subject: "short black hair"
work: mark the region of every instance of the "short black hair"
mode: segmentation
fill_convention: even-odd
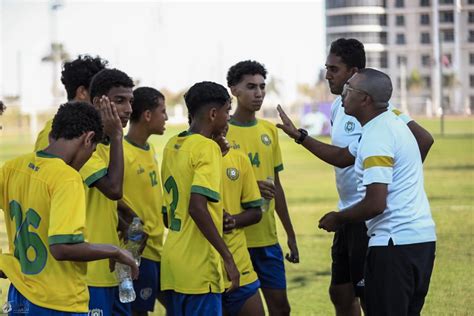
[[[108,61],[99,57],[100,56],[92,57],[89,55],[79,55],[76,60],[65,62],[61,74],[61,80],[66,90],[67,94],[67,98],[69,101],[74,99],[76,96],[76,91],[78,87],[83,86],[88,90],[93,76],[100,71],[106,68]]]
[[[0,115],[4,113],[3,112],[7,109],[6,108],[2,101],[0,101]]]
[[[90,104],[86,102],[70,101],[60,106],[56,114],[53,119],[51,132],[50,136],[55,140],[62,138],[70,140],[79,137],[84,133],[91,131],[96,132],[92,142],[97,143],[101,141],[103,137],[103,129],[101,117],[98,111]]]
[[[153,88],[149,87],[141,87],[134,90],[133,93],[132,113],[130,119],[131,122],[138,122],[143,112],[149,110],[151,111],[158,107],[159,101],[165,99],[164,95],[159,91]]]
[[[340,57],[343,63],[349,68],[356,67],[359,69],[365,68],[366,64],[366,58],[364,46],[361,42],[356,39],[352,38],[347,39],[343,38],[339,38],[331,43],[330,49],[329,53]]]
[[[213,82],[205,81],[194,84],[185,94],[184,97],[187,108],[189,114],[189,118],[194,118],[197,113],[202,109],[209,105],[216,105],[220,107],[224,106],[231,98],[226,88],[223,86]]]
[[[115,87],[120,87],[133,88],[134,86],[133,80],[125,73],[117,69],[103,69],[94,76],[91,81],[89,91],[91,101],[96,97],[100,97],[103,95],[107,95],[110,90]]]
[[[227,77],[227,83],[228,87],[234,86],[239,83],[244,75],[254,75],[258,74],[262,75],[264,79],[266,79],[267,71],[264,66],[264,65],[256,61],[250,60],[246,60],[238,63],[234,65],[228,70]]]

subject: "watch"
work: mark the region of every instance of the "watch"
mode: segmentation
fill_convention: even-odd
[[[298,139],[295,139],[295,142],[299,144],[303,144],[302,143],[308,135],[308,134],[307,130],[301,128],[297,130],[300,132],[300,135]]]

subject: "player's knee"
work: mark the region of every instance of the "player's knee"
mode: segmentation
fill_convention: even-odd
[[[332,302],[336,308],[341,309],[347,309],[351,307],[355,302],[355,297],[353,291],[351,291],[347,288],[346,287],[338,286],[331,285],[329,288],[329,295]]]

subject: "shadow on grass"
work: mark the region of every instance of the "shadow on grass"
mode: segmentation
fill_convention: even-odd
[[[288,279],[290,285],[288,286],[288,290],[300,289],[311,285],[312,286],[315,280],[316,280],[329,277],[331,275],[331,271],[328,269],[329,270],[311,271],[299,271],[296,275]]]

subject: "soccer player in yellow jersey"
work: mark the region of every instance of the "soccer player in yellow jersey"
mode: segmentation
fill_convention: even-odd
[[[88,90],[93,76],[107,66],[108,62],[98,56],[94,58],[88,55],[79,55],[75,60],[64,63],[62,72],[61,73],[61,80],[66,90],[68,101],[82,101],[91,103],[91,101]],[[34,150],[38,151],[48,146],[49,142],[49,134],[51,130],[52,119],[49,119],[46,123],[42,131],[38,135],[35,143]]]
[[[220,147],[223,154],[223,174],[222,178],[223,186],[224,218],[224,240],[233,256],[241,276],[238,289],[223,294],[223,309],[225,314],[231,316],[245,315],[264,316],[264,311],[262,301],[259,293],[260,283],[252,265],[243,228],[258,223],[263,215],[261,209],[262,201],[259,189],[250,163],[247,156],[235,149],[231,149],[224,135],[215,138]],[[229,286],[230,282],[226,281],[224,285]]]
[[[85,241],[87,234],[85,230],[85,199],[83,183],[78,171],[91,155],[102,136],[102,123],[99,113],[89,104],[82,102],[62,104],[52,122],[51,144],[43,150],[25,155],[9,161],[0,170],[0,207],[4,212],[9,245],[9,253],[0,255],[0,269],[11,281],[6,308],[14,315],[21,314],[38,316],[45,315],[87,315],[89,295],[85,278],[87,261],[103,259],[113,259],[131,266],[136,276],[138,269],[131,254],[113,245],[89,243]],[[113,114],[111,108],[102,107],[101,111],[106,119],[110,119]]]
[[[154,134],[163,135],[167,118],[164,95],[157,90],[149,87],[141,87],[134,90],[133,94],[134,98],[130,120],[130,128],[124,139],[124,184],[122,201],[127,209],[123,212],[135,214],[144,222],[144,231],[148,236],[141,258],[139,279],[134,282],[134,286],[136,294],[136,299],[132,304],[132,311],[134,315],[147,315],[149,311],[153,311],[156,298],[163,302],[160,290],[160,267],[164,228],[162,216],[162,188],[155,148],[148,141],[149,137]],[[124,206],[119,202],[119,209]]]
[[[224,86],[211,82],[200,82],[192,86],[185,95],[185,100],[192,122],[188,130],[171,138],[164,149],[162,166],[163,202],[169,229],[168,235],[163,248],[161,267],[161,289],[166,292],[167,315],[222,315],[221,294],[224,290],[224,282],[222,260],[231,284],[229,290],[237,288],[239,284],[239,273],[231,253],[222,238],[223,224],[222,183],[221,179],[222,167],[222,156],[219,146],[212,138],[222,133],[227,126],[231,106],[230,97]]]
[[[271,122],[256,118],[256,114],[261,108],[265,95],[265,80],[267,72],[263,65],[255,61],[246,60],[238,63],[230,68],[227,75],[227,82],[232,94],[237,100],[237,107],[230,121],[227,137],[231,147],[241,151],[248,156],[252,165],[262,197],[270,201],[268,210],[263,213],[262,221],[245,229],[249,249],[253,265],[257,273],[268,308],[271,315],[289,315],[290,309],[286,291],[286,281],[283,254],[278,241],[274,212],[277,213],[287,234],[287,244],[291,253],[286,255],[288,262],[299,263],[299,257],[295,234],[288,211],[284,192],[280,181],[279,174],[283,169],[277,129]]]
[[[95,75],[91,81],[89,94],[95,107],[110,103],[112,107],[116,109],[117,115],[111,124],[104,124],[104,131],[108,139],[98,145],[96,151],[79,171],[86,185],[86,228],[89,240],[98,243],[109,243],[120,246],[117,230],[118,223],[117,200],[122,199],[123,185],[123,129],[127,124],[132,111],[131,106],[133,98],[133,81],[128,75],[118,69],[104,69]],[[108,264],[105,260],[88,263],[87,280],[91,296],[90,305],[91,314],[98,313],[105,315],[110,315],[114,312],[123,315],[131,315],[131,306],[120,303],[118,297],[118,281],[115,274],[109,271]]]

